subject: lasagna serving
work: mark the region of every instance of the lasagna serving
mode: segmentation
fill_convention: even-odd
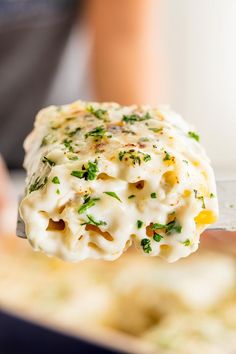
[[[144,255],[159,256],[171,262],[187,256],[198,248],[200,233],[217,220],[218,208],[214,175],[208,159],[199,142],[199,137],[180,116],[165,107],[156,109],[148,106],[123,106],[113,103],[89,103],[78,101],[69,105],[49,107],[38,112],[33,132],[27,137],[24,145],[26,153],[24,165],[27,171],[26,192],[20,206],[20,212],[25,225],[27,237],[33,248],[72,262],[89,258],[109,260],[116,260],[133,242]]]

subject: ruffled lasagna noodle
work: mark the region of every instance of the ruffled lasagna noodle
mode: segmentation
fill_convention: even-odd
[[[199,143],[199,137],[183,120],[180,116],[166,108],[155,109],[148,106],[132,106],[124,107],[114,103],[87,103],[78,101],[69,105],[49,107],[40,111],[37,116],[34,129],[25,142],[25,167],[27,171],[27,184],[26,193],[20,205],[20,212],[25,224],[27,237],[35,250],[40,250],[68,261],[77,261],[89,258],[115,260],[133,243],[146,255],[159,256],[171,262],[187,256],[198,248],[200,234],[210,224],[216,222],[218,211],[214,174],[203,149]]]

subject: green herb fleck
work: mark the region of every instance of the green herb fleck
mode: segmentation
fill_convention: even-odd
[[[174,219],[174,220],[166,224],[167,225],[163,224],[155,223],[150,227],[152,231],[153,230],[160,229],[164,229],[166,234],[169,235],[175,233],[180,233],[182,229],[182,227],[181,227],[176,219]]]
[[[194,189],[194,192],[195,198],[202,201],[202,208],[205,209],[206,208],[204,198],[203,196],[198,196],[198,191]]]
[[[53,161],[49,159],[45,156],[44,156],[42,160],[43,163],[47,163],[52,167],[56,165],[57,164]]]
[[[132,195],[128,196],[128,199],[131,199],[135,197],[135,195]]]
[[[47,177],[43,178],[37,177],[34,182],[34,183],[31,184],[29,188],[29,193],[30,193],[34,191],[38,190],[44,187],[44,186],[47,182],[48,178],[47,180]]]
[[[146,162],[150,161],[151,160],[151,156],[149,154],[145,154],[143,158],[143,161]]]
[[[48,143],[48,135],[47,135],[43,137],[40,147],[46,146]]]
[[[143,137],[138,140],[141,142],[148,142],[149,140],[149,138],[145,137]]]
[[[115,192],[111,192],[107,191],[109,192],[103,192],[104,194],[108,194],[107,195],[112,197],[116,199],[121,202],[123,202],[121,200]]]
[[[165,158],[164,156],[163,161],[167,161],[171,160],[171,157],[169,153],[165,151]]]
[[[95,128],[89,132],[85,134],[85,138],[88,138],[89,136],[102,138],[105,134],[106,132],[104,127],[102,126],[100,126]]]
[[[200,139],[199,135],[192,131],[189,131],[188,134],[188,136],[194,139],[198,142],[200,141]]]
[[[166,228],[166,225],[157,223],[154,223],[150,228],[152,229],[150,230],[162,229]]]
[[[166,226],[166,234],[169,235],[175,233],[181,233],[182,227],[175,218],[173,221],[169,222]]]
[[[132,160],[133,165],[137,164],[140,165],[142,161],[147,162],[151,160],[151,156],[148,154],[144,154],[143,152],[134,150],[135,149],[131,149],[127,151],[120,151],[118,155],[119,160],[122,161],[126,155],[130,160]]]
[[[126,134],[137,135],[134,131],[126,129],[124,129],[123,128],[122,133]]]
[[[80,179],[83,178],[86,171],[79,171],[75,170],[71,172],[71,175],[75,177],[80,178]]]
[[[86,180],[94,180],[96,177],[98,171],[97,160],[93,161],[95,162],[88,161],[88,165],[87,169],[84,165],[82,168],[82,170],[78,171],[72,171],[71,174],[73,176],[82,179],[80,178],[84,178]]]
[[[183,162],[187,164],[188,164],[188,161],[184,159]]]
[[[94,107],[90,106],[88,106],[87,109],[88,112],[92,114],[97,118],[101,120],[103,120],[105,117],[106,119],[107,111],[103,109],[94,109]]]
[[[212,193],[210,193],[210,198],[215,198],[215,195]]]
[[[67,156],[69,160],[76,161],[74,160],[78,160],[78,156]]]
[[[143,116],[141,116],[137,114],[126,115],[122,116],[124,117],[121,119],[127,123],[134,124],[135,122],[139,122],[151,119],[151,116],[149,112],[148,112]]]
[[[84,202],[80,207],[78,210],[79,215],[80,214],[83,214],[86,210],[92,207],[97,203],[95,202],[101,199],[99,198],[93,198],[87,197],[84,201]]]
[[[153,238],[156,242],[160,242],[163,237],[163,236],[157,233],[154,233]]]
[[[145,253],[150,253],[152,250],[151,245],[151,241],[149,239],[145,238],[141,240],[141,245]]]
[[[78,127],[77,128],[71,131],[70,131],[67,133],[68,137],[72,137],[77,134],[77,132],[81,130],[81,129],[82,128]]]
[[[95,158],[94,162],[89,161],[88,163],[87,174],[87,179],[90,180],[94,180],[96,177],[98,170],[98,163],[96,159]]]
[[[137,227],[138,229],[142,228],[143,224],[143,221],[139,220],[137,220]]]
[[[64,139],[63,142],[64,146],[71,152],[74,152],[74,150],[71,144],[72,142],[72,140]]]
[[[88,215],[88,214],[86,215],[89,221],[90,222],[86,222],[80,225],[91,224],[92,224],[96,226],[107,225],[107,223],[106,222],[101,220],[97,221],[95,219],[92,215]]]
[[[124,151],[120,151],[118,157],[119,155],[119,159],[121,162],[126,152]]]
[[[191,245],[191,241],[188,239],[187,239],[183,242],[184,246],[190,246]]]
[[[56,191],[56,194],[60,194],[60,190],[58,188]]]
[[[156,192],[152,192],[151,194],[151,198],[155,199],[156,197],[157,199],[157,195]]]
[[[58,177],[56,175],[54,178],[53,176],[52,182],[55,184],[60,184],[60,181]]]
[[[205,209],[206,208],[205,201],[203,196],[199,196],[201,197],[196,198],[202,201],[202,208]]]
[[[158,133],[164,130],[162,129],[164,128],[147,128],[150,130],[156,133]]]

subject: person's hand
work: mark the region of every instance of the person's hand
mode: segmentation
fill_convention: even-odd
[[[9,175],[7,169],[3,160],[0,155],[0,237],[7,234],[11,234],[15,232],[16,218],[16,201],[13,194]]]

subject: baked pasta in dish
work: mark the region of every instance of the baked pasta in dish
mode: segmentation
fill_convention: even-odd
[[[27,171],[26,192],[20,206],[20,212],[25,225],[27,237],[35,250],[40,250],[68,261],[77,261],[89,258],[115,260],[133,243],[146,255],[159,256],[171,262],[187,256],[198,248],[200,234],[210,224],[216,222],[218,211],[214,174],[203,149],[199,143],[199,136],[185,123],[181,117],[167,108],[152,108],[148,106],[123,106],[113,103],[90,103],[78,101],[69,105],[48,107],[38,113],[33,131],[27,138],[24,145],[26,153],[24,165]]]

